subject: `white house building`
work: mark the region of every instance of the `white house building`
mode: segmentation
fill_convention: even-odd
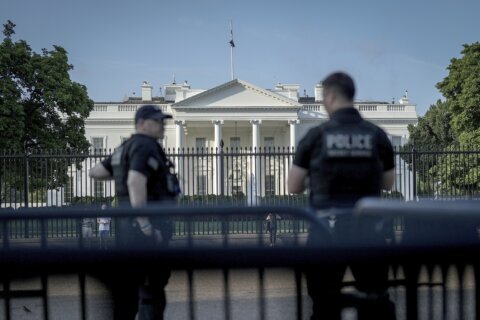
[[[174,119],[166,125],[166,136],[163,142],[165,148],[220,147],[220,140],[224,141],[225,147],[295,146],[299,139],[313,126],[326,121],[328,117],[321,100],[323,87],[319,84],[315,85],[315,97],[299,97],[299,85],[285,84],[277,84],[274,89],[268,90],[242,80],[236,79],[208,90],[193,90],[186,82],[182,85],[172,84],[164,87],[165,97],[152,97],[152,85],[146,82],[142,83],[142,97],[129,97],[120,102],[97,102],[86,123],[86,136],[91,142],[94,149],[113,149],[134,132],[133,120],[136,109],[145,104],[155,104],[160,106],[164,112],[172,114]],[[408,124],[415,124],[417,120],[416,105],[410,103],[406,94],[398,103],[366,101],[362,102],[356,101],[354,107],[358,109],[365,118],[383,128],[391,138],[394,145],[402,145],[408,138]]]
[[[173,120],[167,122],[163,144],[168,153],[178,155],[175,160],[185,194],[227,194],[244,193],[249,199],[249,203],[256,203],[256,196],[278,195],[286,194],[286,177],[291,161],[291,156],[272,160],[265,154],[254,154],[255,151],[276,147],[287,147],[287,151],[291,152],[303,135],[311,128],[327,120],[328,116],[322,103],[322,84],[316,84],[313,97],[299,96],[299,85],[278,83],[273,89],[266,89],[242,80],[236,79],[207,90],[192,89],[188,83],[180,84],[175,83],[164,86],[164,97],[156,97],[152,96],[153,88],[147,81],[142,84],[142,97],[128,97],[120,102],[97,102],[86,123],[86,135],[95,151],[113,149],[134,132],[134,114],[139,107],[145,104],[154,104],[160,106],[165,113],[172,114]],[[417,123],[416,105],[409,102],[407,94],[398,102],[356,101],[354,105],[366,119],[382,127],[387,133],[396,147],[404,144],[408,138],[408,125]],[[249,158],[232,161],[222,173],[217,169],[226,164],[221,164],[217,153],[222,146],[224,150],[251,149]],[[84,194],[93,194],[89,184],[94,188],[93,193],[100,195],[113,193],[112,186],[86,182]],[[409,192],[409,186],[398,185],[397,189],[405,195]],[[203,153],[194,155],[199,150],[206,150],[208,154]],[[187,152],[193,157],[178,156]],[[409,174],[398,171],[398,175]]]

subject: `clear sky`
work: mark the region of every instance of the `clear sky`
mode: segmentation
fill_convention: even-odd
[[[125,95],[139,94],[142,81],[147,80],[154,86],[154,95],[158,95],[160,86],[171,82],[174,73],[178,82],[188,81],[192,88],[208,89],[230,80],[230,21],[233,21],[235,68],[236,77],[265,88],[273,88],[277,82],[299,84],[311,97],[314,85],[332,71],[345,70],[354,76],[358,88],[357,99],[389,101],[394,97],[397,101],[408,89],[410,101],[417,104],[418,112],[421,116],[441,96],[434,85],[447,75],[447,67],[451,58],[460,56],[462,44],[480,41],[480,0],[334,0],[289,1],[279,0],[93,0],[0,0],[0,20],[3,25],[9,18],[17,25],[15,39],[25,39],[36,52],[59,44],[69,52],[69,62],[75,66],[70,78],[87,86],[90,97],[97,102],[121,101]]]

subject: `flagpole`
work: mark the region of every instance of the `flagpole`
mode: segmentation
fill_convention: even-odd
[[[231,60],[231,80],[234,80],[234,71],[233,56],[233,48],[231,45],[231,58],[230,56]]]
[[[233,54],[233,50],[235,46],[234,44],[233,37],[233,30],[232,23],[230,20],[231,41],[228,43],[230,43],[231,55],[230,54],[231,64],[231,80],[234,80],[234,67]]]

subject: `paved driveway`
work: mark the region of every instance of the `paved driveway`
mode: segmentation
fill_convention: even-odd
[[[296,315],[295,284],[292,271],[282,269],[270,269],[265,271],[265,298],[264,302],[266,319],[294,319]],[[194,280],[195,318],[208,320],[225,319],[223,275],[220,270],[194,271]],[[232,270],[230,274],[230,292],[232,319],[259,319],[260,308],[258,272],[254,270]],[[49,304],[51,319],[66,320],[80,319],[80,304],[78,279],[74,276],[57,276],[49,278]],[[189,315],[187,275],[182,271],[174,271],[167,288],[168,304],[166,312],[166,319],[188,319]],[[111,319],[110,300],[108,293],[104,287],[94,279],[87,278],[87,305],[88,319]],[[426,287],[419,289],[419,311],[420,319],[441,319],[443,300],[441,286],[436,286],[430,292]],[[36,298],[13,299],[11,304],[13,319],[42,319],[42,304],[40,299]],[[459,291],[458,282],[452,278],[447,284],[447,319],[459,319],[458,315],[460,307],[458,303]],[[466,319],[474,319],[474,301],[473,276],[467,274],[464,284],[464,294]],[[403,289],[399,288],[392,292],[392,298],[397,302],[398,320],[405,319],[405,293]],[[40,283],[37,278],[12,283],[12,289],[40,288]],[[308,319],[309,311],[311,307],[310,300],[306,295],[306,290],[303,283],[303,299],[304,319]],[[344,316],[345,320],[355,319],[354,311],[346,310]],[[0,307],[0,319],[4,319],[4,303]]]
[[[268,270],[265,275],[265,311],[268,319],[293,319],[296,313],[295,288],[293,274],[287,270]],[[223,275],[221,271],[194,271],[194,287],[195,313],[196,319],[224,319],[224,298]],[[236,270],[230,272],[231,311],[234,319],[254,319],[259,317],[259,284],[257,270]],[[49,278],[49,306],[52,319],[66,320],[80,319],[79,312],[80,308],[79,289],[78,279],[74,276],[57,276]],[[167,290],[168,305],[166,312],[166,319],[187,319],[189,315],[187,275],[184,271],[173,272]],[[111,301],[105,288],[94,279],[87,278],[87,305],[88,319],[111,319],[110,305]],[[42,319],[42,303],[40,298],[24,298],[11,300],[13,319]],[[31,289],[40,288],[40,283],[37,278],[12,283],[12,289]],[[4,305],[0,304],[0,320],[4,312]],[[308,305],[308,298],[304,297]]]

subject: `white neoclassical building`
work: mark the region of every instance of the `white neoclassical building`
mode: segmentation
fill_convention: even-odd
[[[292,158],[292,149],[309,129],[327,120],[328,116],[321,100],[323,87],[319,83],[314,87],[314,97],[300,96],[298,84],[278,84],[272,89],[266,89],[242,80],[236,79],[207,90],[192,89],[186,82],[180,85],[175,83],[164,86],[164,97],[153,97],[153,87],[147,82],[142,83],[141,97],[128,97],[120,102],[97,102],[86,123],[86,135],[95,150],[113,149],[134,132],[134,114],[139,107],[145,104],[156,104],[165,112],[173,115],[173,120],[167,122],[163,146],[175,160],[185,195],[228,195],[245,194],[250,204],[255,204],[258,197],[287,194],[286,177]],[[397,147],[408,139],[408,125],[417,123],[416,105],[410,103],[406,93],[398,103],[367,101],[356,101],[354,105],[366,119],[382,127]],[[114,193],[113,186],[85,181],[81,194],[110,195]],[[224,159],[219,156],[219,150],[241,150],[236,154]],[[397,190],[408,196],[410,187],[400,180]],[[272,155],[264,151],[278,147],[288,151]],[[398,171],[396,175],[403,176],[410,173]]]
[[[225,147],[295,146],[299,139],[312,127],[326,121],[328,117],[321,100],[322,92],[322,84],[316,84],[314,97],[300,97],[298,84],[278,84],[272,89],[268,90],[242,80],[236,79],[207,90],[191,89],[187,82],[182,85],[172,84],[164,86],[164,97],[153,97],[151,84],[143,82],[141,97],[129,97],[120,102],[95,102],[94,110],[86,121],[86,135],[95,149],[113,149],[134,132],[133,118],[136,110],[143,104],[155,104],[160,106],[164,112],[172,114],[174,119],[166,125],[166,134],[163,144],[166,149],[179,148],[218,148],[222,139]],[[390,102],[356,101],[354,105],[366,119],[382,127],[391,138],[394,145],[402,145],[408,138],[408,125],[417,123],[416,105],[410,103],[406,95],[397,103]]]

